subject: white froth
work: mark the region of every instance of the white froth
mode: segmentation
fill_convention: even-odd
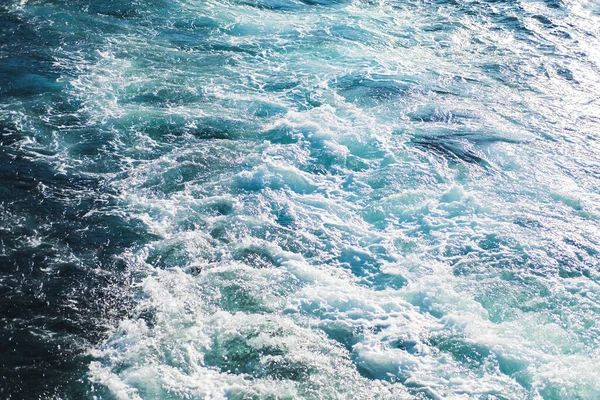
[[[556,53],[566,57],[575,52],[529,18],[523,23],[533,36],[530,43],[494,26],[492,11],[484,17],[457,15],[452,8],[411,2],[336,2],[330,7],[311,7],[303,2],[180,1],[168,23],[203,17],[216,21],[205,48],[181,45],[156,27],[108,37],[94,64],[79,64],[70,88],[91,123],[109,132],[113,146],[124,154],[120,171],[106,179],[118,194],[123,215],[142,221],[155,238],[143,248],[124,255],[136,278],[137,306],[94,353],[89,379],[104,386],[119,399],[172,398],[485,398],[594,398],[600,395],[598,306],[598,179],[593,175],[598,104],[589,96],[600,86],[598,72],[585,61],[571,67],[576,78],[589,83],[586,87],[569,84],[539,47],[553,43]],[[568,3],[573,13],[560,22],[577,27],[572,34],[592,61],[600,54],[583,32],[596,20],[581,5]],[[252,6],[260,3],[301,8],[301,12]],[[518,2],[526,10],[548,9],[537,2]],[[530,57],[540,62],[519,66],[510,62]],[[543,67],[546,78],[528,79]]]

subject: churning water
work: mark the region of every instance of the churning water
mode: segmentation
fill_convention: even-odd
[[[2,398],[111,399],[600,399],[600,3],[592,0],[5,0],[0,5],[0,391]]]

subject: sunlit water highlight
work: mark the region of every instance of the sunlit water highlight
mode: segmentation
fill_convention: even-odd
[[[138,399],[238,398],[447,399],[600,399],[600,8],[593,0],[545,1],[173,0],[138,1],[32,0],[6,4],[1,7],[0,127],[2,135],[0,211],[3,269],[0,281],[6,371],[3,381],[7,395],[67,398]]]

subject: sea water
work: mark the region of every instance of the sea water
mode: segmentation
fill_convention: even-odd
[[[0,8],[0,395],[5,398],[188,399],[599,399],[600,391],[600,4],[593,0],[3,0]]]

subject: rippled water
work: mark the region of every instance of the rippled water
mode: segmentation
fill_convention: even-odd
[[[4,0],[0,14],[0,395],[10,398],[185,399],[197,398],[482,399],[598,399],[600,394],[600,7],[594,0],[104,0]]]

